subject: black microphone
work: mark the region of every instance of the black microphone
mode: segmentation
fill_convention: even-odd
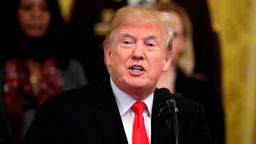
[[[179,126],[177,117],[177,113],[179,112],[174,99],[174,95],[170,93],[171,92],[167,89],[165,88],[161,88],[157,90],[158,95],[159,99],[158,110],[158,116],[159,116],[161,120],[166,126],[168,130],[170,135],[175,137],[175,144],[179,144],[180,143],[179,130]]]

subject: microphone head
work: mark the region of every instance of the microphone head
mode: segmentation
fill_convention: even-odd
[[[168,90],[170,89],[164,88],[160,88],[156,90],[156,95],[158,96],[159,102],[162,102],[168,100],[174,100],[174,95]]]
[[[164,116],[165,118],[166,116],[169,117],[166,115],[170,115],[173,111],[174,112],[175,109],[173,104],[174,102],[174,97],[172,93],[171,95],[171,92],[166,88],[159,88],[161,89],[157,89],[156,94],[158,97],[158,101],[159,99],[158,104],[159,116],[162,117]]]
[[[173,94],[168,90],[170,89],[165,88],[161,88],[156,90],[156,94],[158,97],[158,106],[160,109],[164,107],[168,107],[170,109],[171,106],[171,111],[178,112],[178,107],[177,109],[176,103],[174,99],[174,94]]]

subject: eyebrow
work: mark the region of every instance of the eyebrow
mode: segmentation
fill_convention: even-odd
[[[154,35],[152,35],[147,37],[143,40],[151,40],[152,39],[157,41],[159,39]]]
[[[135,39],[135,37],[128,33],[121,33],[120,36],[121,38],[125,37],[129,37],[130,38]]]
[[[137,39],[135,37],[130,34],[126,32],[119,35],[122,37],[120,38],[127,37],[134,39]],[[154,39],[152,40],[158,40],[158,38],[154,35],[149,35],[151,36],[148,36],[145,38],[142,39],[147,41],[148,40]]]

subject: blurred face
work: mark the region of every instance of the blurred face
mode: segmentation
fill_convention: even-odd
[[[21,0],[20,3],[18,10],[18,18],[20,26],[21,29],[24,34],[30,37],[40,37],[44,35],[47,31],[49,26],[51,16],[49,11],[48,8],[47,2],[44,0]]]
[[[106,64],[110,73],[112,79],[117,86],[122,90],[127,93],[134,98],[138,100],[143,99],[147,96],[154,91],[157,82],[162,72],[167,70],[169,66],[170,62],[170,58],[166,56],[166,31],[159,24],[155,22],[150,22],[152,23],[128,24],[122,25],[114,31],[115,35],[108,47],[105,47],[105,52]]]
[[[172,55],[172,57],[174,62],[178,62],[177,61],[181,55],[182,55],[186,48],[186,36],[184,32],[183,22],[182,21],[180,17],[177,13],[173,12],[170,12],[170,16],[174,19],[173,20],[175,27],[175,36],[173,40]]]

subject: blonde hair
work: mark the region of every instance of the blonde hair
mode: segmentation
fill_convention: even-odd
[[[157,3],[152,7],[160,11],[167,12],[173,12],[178,14],[182,21],[186,37],[186,48],[182,55],[179,58],[177,63],[179,68],[187,75],[191,75],[193,72],[194,67],[195,63],[194,52],[192,38],[193,38],[192,33],[192,29],[191,22],[188,15],[183,7],[174,2],[169,2],[171,3]]]
[[[151,22],[153,22],[151,21],[159,23],[166,31],[167,33],[167,39],[166,46],[168,50],[171,50],[171,45],[174,33],[174,26],[172,25],[172,21],[167,12],[160,12],[154,9],[150,8],[141,7],[135,6],[125,6],[127,7],[120,8],[116,13],[110,25],[109,33],[107,35],[103,43],[104,49],[106,48],[108,44],[110,44],[114,36],[115,32],[116,29],[121,25],[129,23]]]

